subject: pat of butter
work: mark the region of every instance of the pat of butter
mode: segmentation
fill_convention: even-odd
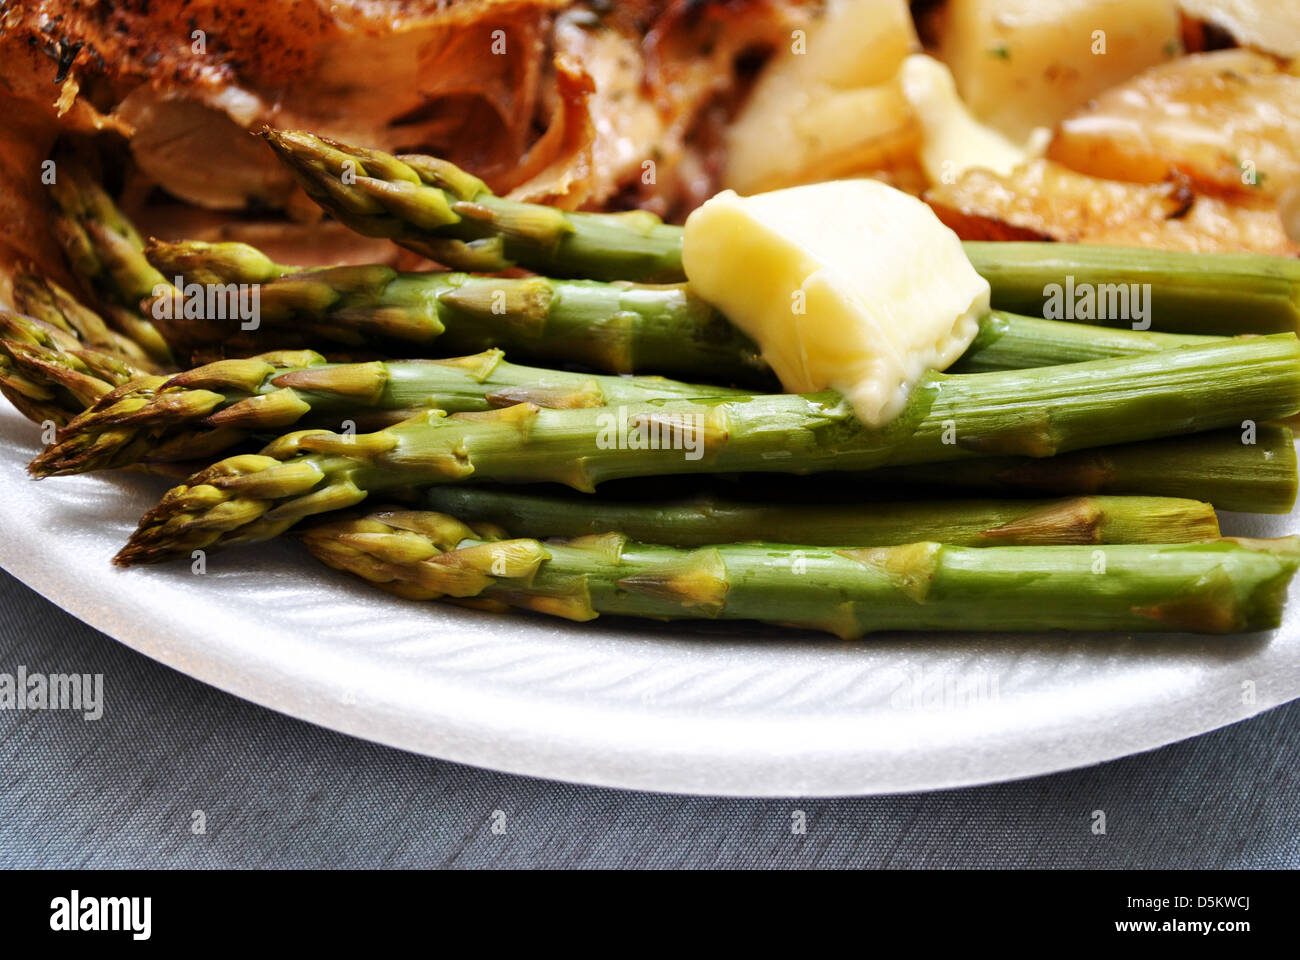
[[[903,95],[910,104],[922,129],[921,164],[930,183],[953,183],[969,168],[980,167],[1005,176],[1030,159],[1043,153],[1051,136],[1050,130],[1039,127],[1032,133],[1028,148],[1021,148],[996,131],[979,123],[958,96],[952,74],[945,64],[924,54],[914,54],[905,59],[899,73]]]
[[[947,368],[971,345],[990,300],[990,285],[971,266],[958,239],[922,201],[875,180],[843,180],[790,188],[746,197],[724,190],[693,212],[685,224],[683,263],[691,288],[753,338],[787,391],[801,393],[833,388],[845,394],[860,419],[871,426],[883,425],[901,412],[915,383],[929,370]]]

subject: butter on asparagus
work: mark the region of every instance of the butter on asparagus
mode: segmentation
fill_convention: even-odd
[[[807,393],[832,388],[844,394],[863,423],[879,428],[902,412],[914,387],[928,371],[946,369],[970,347],[989,308],[990,286],[971,266],[956,235],[920,200],[874,180],[844,180],[780,190],[743,198],[728,190],[715,196],[690,215],[684,231],[683,264],[692,292],[716,306],[756,342],[788,392]]]

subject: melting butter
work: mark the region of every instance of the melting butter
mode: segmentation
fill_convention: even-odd
[[[928,370],[944,370],[963,354],[976,336],[980,317],[989,309],[990,287],[967,260],[958,237],[921,201],[876,180],[830,181],[743,197],[729,190],[716,195],[691,214],[686,225],[682,261],[692,289],[753,338],[787,391],[801,393],[833,388],[845,394],[861,421],[881,427],[901,412],[914,386]]]

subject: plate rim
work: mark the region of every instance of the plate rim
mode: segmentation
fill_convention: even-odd
[[[954,789],[1014,781],[1087,767],[1155,749],[1245,720],[1295,699],[1262,697],[1237,716],[1218,717],[1209,725],[1191,721],[1171,734],[1163,724],[1156,727],[1164,732],[1149,737],[1132,730],[1111,732],[1110,738],[1087,730],[1081,738],[1091,745],[1062,762],[1054,751],[1034,752],[1035,762],[995,762],[992,767],[976,763],[965,773],[915,775],[886,784],[852,774],[853,761],[840,760],[837,772],[817,782],[781,783],[777,772],[764,769],[764,763],[747,763],[744,777],[719,783],[711,768],[712,758],[700,758],[683,777],[682,753],[673,754],[670,766],[660,754],[637,753],[635,764],[600,764],[603,752],[589,741],[585,747],[559,749],[540,732],[535,743],[518,743],[508,725],[477,732],[453,726],[414,734],[400,724],[385,721],[381,709],[327,709],[334,701],[321,690],[299,690],[289,703],[265,695],[256,682],[239,683],[239,674],[221,670],[215,659],[193,655],[208,647],[200,631],[177,629],[168,644],[151,635],[143,620],[135,633],[112,628],[106,617],[76,598],[60,597],[39,564],[16,563],[13,551],[0,545],[0,567],[48,601],[114,641],[198,681],[265,708],[326,729],[391,748],[489,770],[595,787],[702,796],[771,798],[875,796]],[[1180,702],[1178,713],[1190,718],[1201,714]],[[702,768],[711,779],[707,784],[700,782]],[[515,745],[542,749],[510,750]]]

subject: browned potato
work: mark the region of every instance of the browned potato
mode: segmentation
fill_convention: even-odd
[[[1300,77],[1280,71],[1273,58],[1244,50],[1229,50],[1191,56],[1149,70],[1138,77],[1099,96],[1093,103],[1063,122],[1048,151],[1048,156],[1070,168],[1099,177],[1147,183],[1160,182],[1176,171],[1190,180],[1198,191],[1251,200],[1279,198],[1300,182]]]
[[[939,184],[924,195],[941,219],[966,240],[1042,240],[1136,246],[1209,252],[1249,251],[1281,255],[1300,255],[1300,247],[1288,240],[1276,209],[1231,204],[1220,198],[1194,194],[1185,180],[1154,184],[1137,184],[1103,180],[1081,174],[1044,159],[1021,166],[1009,176],[999,176],[983,169],[971,169],[953,184]]]

